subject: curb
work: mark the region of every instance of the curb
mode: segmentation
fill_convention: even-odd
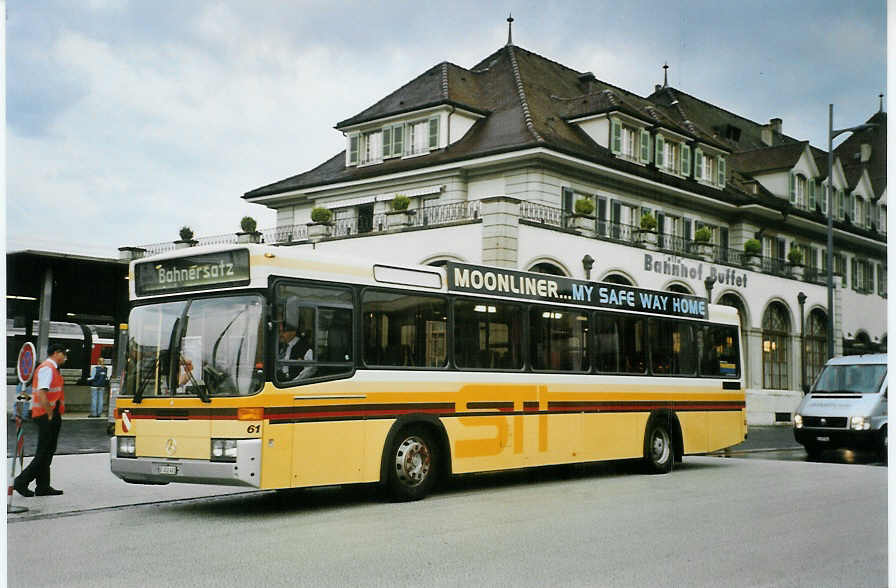
[[[706,454],[710,456],[723,456],[756,453],[762,453],[782,451],[791,451],[804,450],[803,446],[789,446],[791,447],[773,448],[761,448],[753,449],[731,450],[723,450]]]
[[[182,503],[186,504],[199,501],[223,499],[235,496],[265,492],[265,490],[250,490],[242,492],[237,492],[230,494],[223,494],[171,499],[165,500],[158,500],[118,505],[103,506],[48,513],[44,513],[31,515],[13,516],[7,515],[7,524],[29,521],[50,519],[68,517],[86,513],[128,509],[134,508]]]

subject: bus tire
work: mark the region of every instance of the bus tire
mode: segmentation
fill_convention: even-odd
[[[400,502],[420,500],[430,492],[436,481],[440,459],[438,448],[427,428],[415,424],[403,429],[396,435],[388,454],[389,473],[387,479],[387,490],[390,498],[394,501]]]
[[[665,474],[671,471],[675,457],[675,449],[669,425],[672,419],[655,416],[648,421],[644,442],[644,465],[648,474]]]

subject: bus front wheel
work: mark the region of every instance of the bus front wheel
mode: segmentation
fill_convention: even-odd
[[[644,448],[644,461],[647,472],[653,474],[661,474],[671,472],[675,453],[670,432],[670,427],[666,425],[661,418],[653,418],[648,424],[645,437]]]
[[[437,447],[428,431],[422,427],[411,426],[403,430],[396,436],[389,455],[388,491],[391,498],[396,501],[412,501],[424,498],[431,490],[435,483],[437,475]]]

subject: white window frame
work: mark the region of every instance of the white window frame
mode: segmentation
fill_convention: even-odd
[[[376,130],[366,131],[361,134],[361,138],[359,150],[359,165],[365,165],[381,163],[383,159],[383,138],[382,129],[374,129]]]

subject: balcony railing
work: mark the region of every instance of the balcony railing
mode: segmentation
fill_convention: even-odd
[[[761,267],[763,272],[766,273],[782,276],[788,276],[790,273],[787,261],[783,259],[763,256],[761,259]]]
[[[416,211],[412,224],[414,226],[428,226],[448,223],[465,220],[474,220],[479,218],[480,210],[480,200],[473,201],[463,201],[425,207]]]
[[[741,250],[727,248],[712,244],[709,252],[699,249],[697,243],[680,235],[657,233],[655,249],[663,252],[707,259],[712,262],[741,267],[746,265],[746,254]],[[447,203],[410,211],[410,217],[405,227],[428,227],[478,219],[481,214],[480,200]],[[355,236],[386,231],[389,227],[390,218],[387,213],[355,214],[338,218],[333,221],[329,236],[334,237]],[[569,213],[560,208],[536,202],[522,201],[520,205],[520,218],[550,228],[568,229],[572,227]],[[636,226],[607,220],[595,219],[593,232],[587,229],[585,235],[602,240],[627,244],[638,244],[640,229]],[[260,242],[270,244],[285,244],[306,241],[308,237],[308,227],[304,224],[271,228],[261,231]],[[791,265],[786,260],[775,257],[758,256],[762,273],[792,278]],[[216,245],[235,244],[239,241],[235,232],[197,238],[197,245]],[[805,267],[803,278],[808,283],[824,284],[827,278],[824,268]],[[142,246],[148,256],[174,250],[176,245],[170,241]]]
[[[524,201],[520,203],[520,217],[523,219],[555,227],[562,228],[566,228],[566,217],[569,215],[563,209],[539,203]]]

